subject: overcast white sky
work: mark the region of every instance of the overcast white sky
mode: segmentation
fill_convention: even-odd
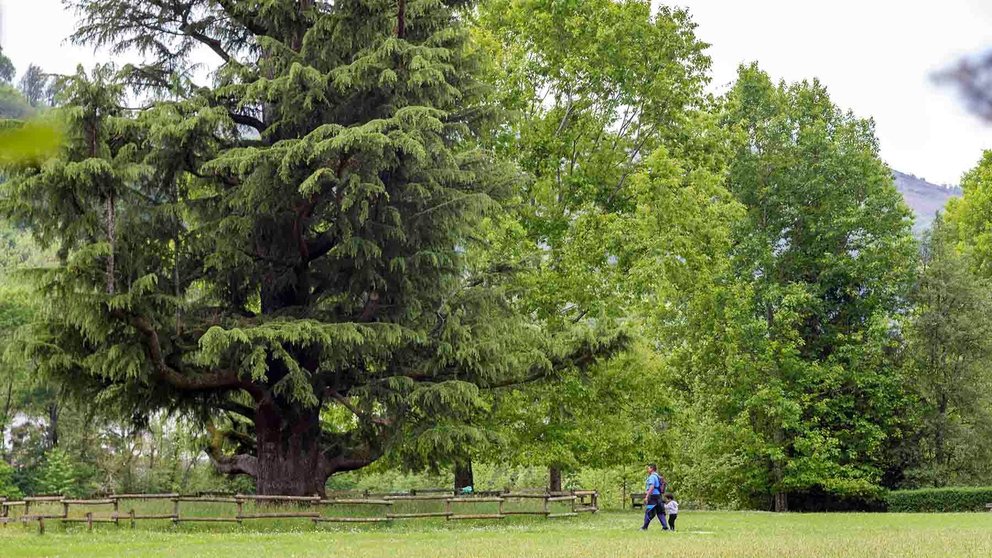
[[[875,118],[884,158],[895,168],[939,183],[957,183],[962,173],[977,162],[984,148],[992,148],[992,129],[966,113],[952,90],[932,84],[931,73],[963,55],[992,47],[992,3],[979,0],[945,0],[941,1],[899,0],[671,0],[673,4],[688,7],[698,25],[697,36],[712,45],[714,87],[719,88],[733,81],[738,64],[755,60],[776,79],[796,80],[817,77],[827,85],[835,102],[861,116]],[[20,71],[33,62],[50,72],[70,73],[79,62],[89,66],[107,56],[67,44],[64,40],[73,30],[75,17],[62,9],[60,0],[0,0],[3,10],[1,45]]]
[[[910,0],[673,0],[673,4],[688,8],[698,26],[697,35],[710,46],[715,87],[732,83],[740,63],[755,61],[775,79],[798,80],[818,77],[828,88],[835,103],[864,117],[874,117],[883,156],[892,167],[940,183],[958,183],[962,173],[976,164],[985,148],[992,148],[992,129],[968,115],[952,89],[932,83],[932,74],[963,55],[992,48],[992,2],[980,0],[950,0],[932,1]]]

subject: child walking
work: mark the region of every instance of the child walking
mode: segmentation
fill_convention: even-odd
[[[669,528],[673,531],[675,531],[675,526],[678,514],[679,507],[678,502],[674,499],[674,495],[670,493],[666,493],[664,496],[665,504],[665,513],[667,514],[668,524]]]

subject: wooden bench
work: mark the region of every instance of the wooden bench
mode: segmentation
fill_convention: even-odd
[[[644,502],[645,493],[643,492],[641,493],[632,493],[630,497],[631,497],[631,508],[643,508],[644,505],[643,500]]]

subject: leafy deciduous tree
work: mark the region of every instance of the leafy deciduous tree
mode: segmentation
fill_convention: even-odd
[[[770,499],[777,511],[788,510],[788,494],[869,495],[881,482],[883,456],[906,396],[897,361],[898,321],[905,309],[913,251],[909,213],[893,185],[890,171],[880,160],[871,122],[839,111],[818,82],[775,86],[765,74],[753,66],[742,68],[736,85],[727,97],[723,122],[737,139],[727,184],[748,213],[735,232],[729,277],[715,295],[718,301],[711,334],[700,333],[693,344],[702,351],[690,364],[687,382],[697,401],[701,422],[724,426],[707,434],[715,439],[697,444],[715,451],[726,486],[735,487],[739,499],[764,505]]]
[[[496,92],[493,101],[515,117],[491,139],[498,151],[513,159],[530,177],[515,197],[516,217],[493,243],[519,260],[538,263],[534,271],[519,275],[520,306],[555,332],[588,327],[616,327],[617,321],[630,331],[638,330],[637,315],[666,297],[682,268],[704,248],[690,246],[708,234],[691,221],[700,215],[691,201],[681,209],[674,199],[703,195],[705,211],[727,202],[717,167],[705,153],[708,145],[703,91],[709,62],[686,11],[662,8],[655,14],[648,2],[602,0],[574,3],[522,0],[488,1],[480,12],[476,33],[495,61],[488,74]],[[561,469],[574,469],[591,458],[590,438],[613,438],[615,423],[583,420],[595,408],[628,409],[624,425],[651,418],[664,397],[640,390],[636,405],[608,386],[644,386],[645,368],[625,360],[626,366],[608,365],[585,371],[558,371],[558,380],[498,397],[508,420],[506,429],[520,460],[549,466],[549,487],[560,490]],[[626,436],[625,454],[637,453],[635,436]],[[597,424],[604,429],[596,434],[587,429]]]
[[[956,250],[952,229],[939,216],[924,241],[917,282],[912,294],[913,313],[906,332],[908,351],[908,380],[920,402],[917,408],[918,433],[911,441],[912,462],[916,467],[904,472],[910,485],[940,486],[972,483],[986,477],[991,452],[989,425],[992,421],[988,393],[992,377],[988,370],[992,349],[989,315],[992,311],[989,287],[971,271],[966,259]]]

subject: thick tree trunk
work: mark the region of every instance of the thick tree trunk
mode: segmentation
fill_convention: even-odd
[[[459,461],[455,463],[454,472],[454,488],[456,492],[460,491],[464,488],[470,486],[474,487],[474,477],[471,458],[464,461]]]
[[[562,485],[561,472],[560,468],[552,465],[549,469],[549,491],[554,492],[558,492],[562,491]]]
[[[318,410],[301,411],[295,416],[284,413],[275,405],[260,405],[256,413],[257,460],[255,473],[257,493],[263,495],[283,495],[304,496],[317,494],[324,495],[329,469],[320,449],[320,430]]]
[[[788,512],[788,497],[787,493],[783,492],[776,492],[774,495],[774,511],[781,513]]]

